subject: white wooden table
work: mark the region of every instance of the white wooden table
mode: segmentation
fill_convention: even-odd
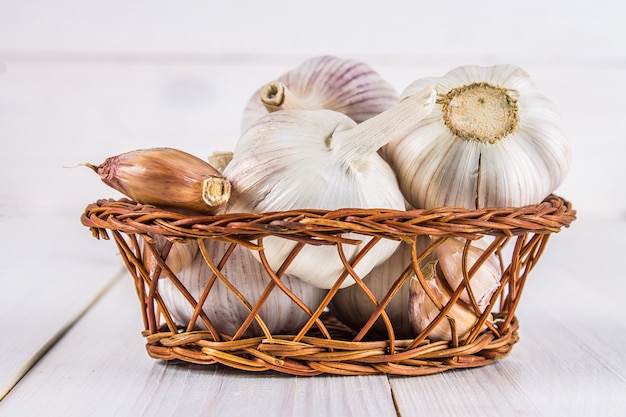
[[[0,2],[0,237],[2,241],[0,289],[0,416],[107,416],[232,415],[285,416],[455,416],[626,416],[626,322],[624,258],[626,239],[624,96],[626,89],[626,36],[620,22],[625,11],[605,3],[532,3],[514,11],[490,2],[414,6],[393,2],[379,11],[390,18],[382,22],[375,7],[362,4],[349,22],[343,23],[352,6],[321,2],[293,11],[277,0],[267,5],[284,7],[275,17],[290,34],[268,45],[269,35],[257,35],[265,9],[255,1],[245,7],[180,4],[180,8],[143,0],[136,8],[117,0],[86,6],[83,2],[64,0],[54,3]],[[145,353],[140,312],[131,280],[112,242],[96,241],[78,219],[86,205],[102,197],[118,197],[79,163],[100,162],[107,156],[142,147],[173,146],[201,156],[231,148],[238,137],[240,111],[254,88],[318,52],[365,59],[400,90],[416,77],[442,74],[457,65],[510,62],[524,67],[562,111],[575,153],[571,174],[558,192],[573,202],[579,219],[553,238],[528,282],[518,313],[521,339],[509,357],[486,367],[422,377],[373,376],[361,377],[294,377],[272,373],[252,374],[215,366],[204,367],[153,360]],[[478,18],[480,30],[459,33],[454,30]],[[309,34],[324,20],[327,30]],[[380,29],[375,37],[367,28],[377,24]],[[434,35],[445,24],[450,29]]]

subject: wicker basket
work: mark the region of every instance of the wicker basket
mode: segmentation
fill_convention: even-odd
[[[187,216],[126,200],[101,200],[87,207],[80,221],[99,239],[108,239],[112,235],[135,283],[145,326],[146,348],[151,357],[167,360],[175,359],[200,364],[220,364],[248,371],[274,370],[288,374],[303,375],[333,374],[346,375],[380,374],[421,375],[436,373],[451,369],[482,366],[507,356],[518,339],[518,323],[514,314],[527,278],[543,251],[551,233],[558,232],[575,220],[575,212],[567,201],[552,194],[540,204],[519,208],[496,208],[472,210],[446,207],[437,209],[408,211],[348,209],[330,211],[308,210],[258,214],[227,214],[211,216]],[[344,237],[349,232],[371,239],[365,250],[380,241],[390,239],[414,244],[418,235],[431,235],[436,243],[454,236],[472,240],[491,235],[489,250],[499,257],[501,265],[501,283],[484,313],[476,311],[477,324],[467,337],[441,341],[429,341],[429,332],[444,321],[451,321],[448,313],[464,290],[463,283],[428,327],[410,339],[398,337],[384,309],[402,285],[407,285],[407,273],[400,275],[387,295],[379,300],[372,296],[373,314],[363,328],[351,328],[337,320],[327,308],[345,277],[355,272],[340,248],[355,242]],[[216,239],[237,246],[261,249],[264,237],[273,236],[298,242],[293,257],[303,245],[334,245],[346,268],[317,308],[309,308],[281,282],[282,273],[263,264],[269,278],[263,296],[256,302],[246,300],[236,288],[231,288],[250,312],[234,334],[220,333],[202,311],[200,302],[191,322],[176,322],[159,292],[158,280],[171,280],[182,293],[186,292],[175,273],[166,265],[168,245],[157,250],[155,236],[162,236],[166,242],[188,242],[201,246],[204,239]],[[245,337],[245,330],[264,321],[258,314],[268,295],[275,291],[285,292],[307,315],[308,321],[294,334],[271,334],[264,325],[261,336]],[[227,281],[219,269],[230,260],[225,256],[211,261],[214,272],[212,278]],[[384,333],[374,331],[374,323],[381,320],[385,323]],[[420,260],[434,250],[432,245],[416,255]],[[367,294],[367,287],[355,273],[357,283]],[[192,307],[199,300],[186,295]],[[203,329],[198,329],[197,322],[204,322]],[[154,258],[149,262],[145,259],[148,253]]]

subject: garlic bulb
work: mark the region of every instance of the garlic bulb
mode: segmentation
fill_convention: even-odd
[[[153,148],[135,150],[107,158],[103,163],[97,166],[90,164],[84,164],[95,171],[104,183],[139,203],[153,205],[187,214],[192,213],[212,214],[218,211],[229,200],[231,187],[229,182],[222,176],[220,172],[208,163],[188,153],[172,148]]]
[[[426,78],[415,81],[401,95],[405,99],[426,86],[435,85],[439,94],[437,104],[432,112],[411,135],[391,141],[383,150],[384,156],[398,174],[399,184],[408,201],[415,207],[430,208],[445,206],[458,206],[469,208],[522,206],[539,203],[562,183],[569,169],[571,157],[570,146],[563,132],[560,118],[554,105],[543,96],[524,70],[511,65],[499,65],[491,67],[463,66],[451,71],[441,78]]]
[[[408,307],[409,282],[411,277],[415,275],[412,266],[411,245],[403,241],[391,257],[373,269],[368,275],[363,278],[364,283],[380,303],[392,288],[396,281],[402,276],[403,272],[409,270],[409,277],[406,281],[397,291],[385,309],[397,338],[415,337],[409,320]],[[328,307],[340,321],[354,329],[359,330],[365,325],[377,307],[363,290],[357,284],[338,291]],[[416,252],[418,256],[427,248],[431,241],[428,236],[424,235],[416,237]],[[373,332],[384,334],[388,331],[383,320],[380,316],[372,327]],[[431,254],[427,259],[435,256]]]
[[[248,316],[250,311],[249,306],[254,306],[271,280],[264,268],[245,247],[237,245],[221,270],[222,276],[243,295],[249,304],[247,307],[228,287],[222,280],[216,278],[202,305],[202,309],[218,332],[233,336]],[[291,333],[299,330],[309,319],[309,315],[277,287],[274,287],[260,310],[259,315],[272,334]],[[196,257],[183,269],[177,273],[177,277],[197,302],[201,300],[205,288],[214,274],[205,261],[202,253],[198,253]],[[188,323],[194,312],[193,307],[168,278],[163,276],[159,281],[159,292],[175,322],[182,324]],[[325,291],[307,284],[294,277],[286,275],[280,279],[310,310],[315,311],[325,296]],[[214,264],[218,265],[231,244],[207,238],[204,242],[207,253]],[[264,335],[256,319],[242,336],[248,337]],[[196,328],[206,329],[206,325],[200,317],[196,321]]]
[[[342,112],[358,123],[368,119],[398,103],[398,95],[392,86],[368,65],[361,62],[329,56],[318,56],[307,60],[297,67],[280,76],[276,81],[268,83],[253,94],[245,108],[242,120],[242,132],[257,120],[272,111],[288,109],[328,109]]]
[[[428,289],[427,291],[416,276],[412,277],[409,289],[409,320],[414,331],[420,334],[439,315],[441,310],[450,300],[453,294],[464,283],[463,262],[463,254],[466,240],[458,238],[449,238],[436,249],[437,260],[428,262],[421,271]],[[481,266],[476,265],[485,248],[484,244],[473,241],[468,247],[465,268],[471,292],[465,287],[459,298],[447,313],[445,318],[432,330],[428,337],[431,340],[452,340],[454,333],[459,340],[466,337],[476,324],[480,316],[488,306],[494,293],[500,285],[500,270],[498,258],[495,254],[489,255]],[[427,293],[434,295],[434,301]],[[475,268],[474,275],[469,274]]]
[[[243,134],[235,148],[233,158],[224,171],[224,175],[231,181],[233,191],[228,207],[228,212],[264,212],[311,208],[330,210],[349,207],[404,209],[405,203],[393,171],[377,152],[382,145],[393,138],[406,135],[432,108],[436,96],[431,88],[424,91],[388,110],[358,125],[350,118],[338,112],[329,110],[287,110],[271,113],[260,119]],[[345,269],[334,246],[318,246],[306,245],[290,265],[286,272],[321,288],[331,288]],[[354,267],[359,276],[363,276],[394,252],[399,243],[386,239],[381,241]],[[296,242],[281,238],[269,237],[263,240],[265,253],[272,268],[277,269],[296,245]],[[371,238],[360,235],[348,237],[359,239],[364,243],[358,245],[342,245],[349,261]],[[340,286],[345,287],[355,283],[349,276]]]

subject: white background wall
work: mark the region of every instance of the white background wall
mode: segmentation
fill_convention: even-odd
[[[84,162],[100,163],[107,156],[142,147],[173,146],[204,156],[216,150],[231,149],[238,137],[240,112],[254,89],[311,56],[325,53],[364,60],[373,66],[399,90],[418,77],[440,75],[459,65],[509,63],[524,67],[561,110],[574,150],[574,163],[568,179],[558,192],[573,202],[581,217],[603,217],[626,218],[626,198],[624,187],[626,145],[624,96],[626,92],[626,3],[615,1],[438,1],[279,1],[159,1],[0,0],[0,217],[8,214],[61,212],[80,214],[85,205],[101,197],[117,196],[85,168],[66,168]]]

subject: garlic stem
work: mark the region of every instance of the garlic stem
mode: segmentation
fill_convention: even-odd
[[[372,151],[376,151],[392,140],[398,140],[405,137],[411,133],[433,109],[436,101],[436,90],[432,87],[428,87],[403,100],[395,106],[363,122],[348,130],[332,132],[329,142],[329,148],[342,155],[343,161],[350,167],[359,170],[359,162],[366,162],[361,159],[370,155]]]
[[[262,89],[259,95],[260,100],[268,112],[290,109],[305,109],[314,108],[304,100],[299,99],[297,95],[292,93],[287,87],[286,85],[279,81],[273,81],[266,84]]]
[[[300,109],[319,110],[323,109],[334,110],[344,114],[358,123],[368,119],[386,110],[399,102],[395,89],[380,76],[375,70],[365,63],[331,56],[324,55],[314,57],[305,61],[300,65],[281,75],[269,83],[255,91],[245,107],[241,124],[242,133],[264,116],[277,110]]]

